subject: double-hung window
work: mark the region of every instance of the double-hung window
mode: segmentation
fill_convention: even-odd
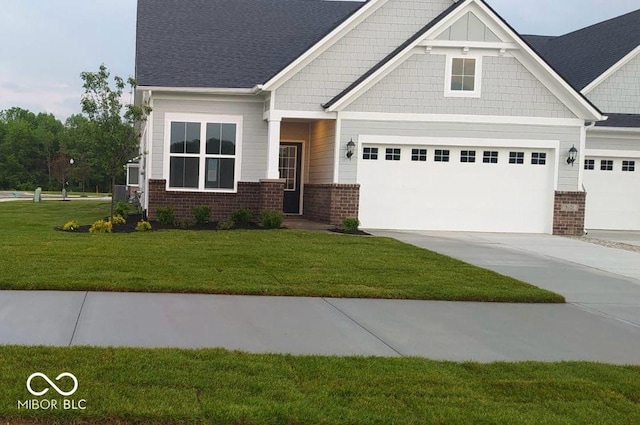
[[[237,183],[239,176],[242,117],[167,114],[166,133],[168,140],[168,156],[167,160],[168,176],[168,189],[176,189],[210,191],[237,191]]]
[[[482,56],[475,57],[471,56],[460,57],[448,56],[445,73],[445,96],[450,97],[480,97],[481,93],[481,78]]]

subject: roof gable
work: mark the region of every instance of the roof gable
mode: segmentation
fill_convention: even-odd
[[[579,90],[583,89],[619,62],[640,45],[640,10],[632,12],[559,37],[529,36],[523,36],[536,50],[543,57],[550,63],[575,87]]]
[[[329,32],[366,3],[351,1],[275,0],[138,0],[136,55],[136,78],[140,86],[215,88],[251,88],[266,81],[302,54]]]
[[[472,12],[469,12],[459,19],[452,25],[441,33],[436,39],[440,40],[459,41],[497,42],[501,41],[495,33],[489,28]]]
[[[339,111],[391,72],[400,64],[423,46],[429,51],[434,47],[464,48],[465,52],[470,47],[481,49],[497,49],[501,51],[511,50],[516,58],[571,110],[578,117],[596,121],[602,119],[601,113],[591,102],[578,92],[525,42],[515,30],[507,23],[483,0],[463,0],[455,3],[399,47],[346,89],[322,106],[329,111]],[[466,35],[452,36],[455,26],[466,21],[467,28]],[[473,38],[486,38],[488,33],[491,40],[495,37],[499,41],[477,41]],[[481,22],[470,23],[471,16]],[[480,35],[478,28],[482,28],[484,32]],[[458,40],[461,38],[472,38],[472,40]],[[472,24],[476,29],[468,31]],[[464,34],[463,30],[458,34]]]

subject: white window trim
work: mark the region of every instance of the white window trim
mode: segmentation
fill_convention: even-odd
[[[127,186],[134,187],[139,187],[140,185],[140,172],[141,168],[139,163],[129,163],[131,164],[127,164],[126,170],[127,170],[126,180]],[[130,184],[130,179],[131,173],[133,168],[137,168],[138,174],[138,184]]]
[[[202,192],[225,193],[237,193],[238,183],[241,177],[243,126],[243,116],[239,115],[219,115],[197,114],[165,113],[164,139],[163,172],[166,183],[166,191],[179,192]],[[234,172],[234,187],[231,189],[217,189],[205,188],[205,183],[204,174],[207,157],[219,157],[219,155],[206,155],[206,123],[236,124],[236,148]],[[200,132],[201,148],[199,154],[178,154],[170,155],[171,122],[197,122],[201,124]],[[198,188],[180,188],[170,187],[170,160],[171,156],[196,157],[200,159]]]
[[[482,54],[478,53],[467,52],[466,54],[447,54],[446,57],[445,78],[444,85],[444,96],[447,97],[470,98],[481,98],[482,78]],[[476,59],[475,72],[475,83],[473,91],[463,91],[451,90],[452,68],[453,59]]]

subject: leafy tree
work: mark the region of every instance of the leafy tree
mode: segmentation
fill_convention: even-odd
[[[134,125],[144,122],[151,110],[147,103],[139,106],[130,104],[124,105],[121,100],[124,89],[128,86],[132,91],[136,88],[136,82],[132,77],[125,80],[118,76],[113,76],[113,88],[111,85],[110,72],[103,63],[97,72],[85,72],[81,73],[84,91],[81,101],[82,110],[92,124],[90,128],[95,141],[96,153],[104,163],[107,173],[111,179],[111,191],[114,195],[116,178],[128,161],[136,156],[138,151],[138,135]],[[111,210],[112,218],[115,200],[112,195]]]

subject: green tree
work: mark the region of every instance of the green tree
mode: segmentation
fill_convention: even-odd
[[[84,91],[81,101],[82,110],[92,124],[91,131],[96,144],[96,153],[104,164],[107,172],[111,179],[111,191],[114,195],[116,179],[118,175],[129,160],[137,156],[139,143],[136,125],[141,125],[146,119],[151,110],[148,104],[138,105],[127,104],[123,106],[122,95],[126,86],[135,91],[136,83],[132,77],[125,80],[118,76],[114,76],[112,83],[110,72],[103,63],[97,72],[85,72],[81,73]],[[111,210],[112,218],[115,200],[112,195]]]

